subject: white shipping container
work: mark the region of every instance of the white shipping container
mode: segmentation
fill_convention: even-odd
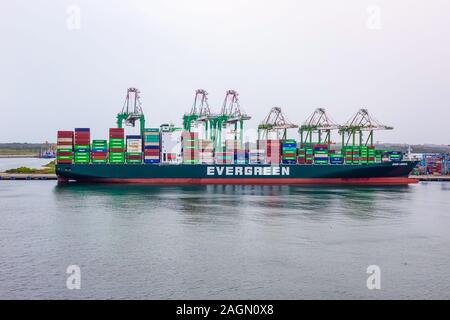
[[[142,152],[142,140],[140,139],[127,139],[127,151],[130,152]]]
[[[161,149],[162,153],[172,153],[181,154],[181,150],[182,146],[181,141],[181,135],[182,131],[174,131],[172,132],[161,132]]]

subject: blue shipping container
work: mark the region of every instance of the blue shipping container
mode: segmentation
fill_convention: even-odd
[[[144,163],[151,164],[161,163],[160,162],[160,160],[159,159],[156,159],[152,160],[144,160]]]

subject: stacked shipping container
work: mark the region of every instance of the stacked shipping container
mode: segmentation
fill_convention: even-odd
[[[250,142],[246,144],[246,150],[248,150],[248,163],[253,164],[264,164],[266,160],[266,146],[267,146],[264,140],[257,140],[256,144],[254,143],[250,143]]]
[[[313,150],[310,144],[307,144],[303,146],[305,147],[299,148],[298,152],[297,163],[300,164],[313,164]]]
[[[93,140],[92,143],[92,149],[91,156],[93,165],[94,164],[105,164],[107,163],[108,155],[108,147],[107,140]]]
[[[129,164],[141,164],[142,162],[142,139],[140,135],[127,135],[126,138],[127,147],[126,152],[126,162]]]
[[[352,149],[352,164],[360,164],[360,146],[353,146]]]
[[[112,164],[125,164],[125,149],[124,128],[109,128],[109,162]]]
[[[370,164],[371,164],[375,163],[376,159],[376,151],[374,146],[369,146],[368,149],[368,159],[367,163]]]
[[[170,130],[170,129],[163,131],[161,128],[161,162],[168,164],[178,164],[182,162],[182,149],[181,145],[182,135],[182,131],[177,129],[175,130]]]
[[[217,164],[233,164],[234,160],[234,155],[233,151],[229,151],[226,147],[219,147],[215,152],[215,160]]]
[[[263,163],[263,162],[265,158],[265,154],[264,150],[261,150],[257,148],[257,143],[250,142],[246,142],[245,145],[245,152],[246,162],[250,164],[258,164]]]
[[[344,163],[344,157],[342,153],[342,151],[338,150],[329,150],[330,161],[330,165],[331,164],[339,165]]]
[[[153,164],[160,163],[160,156],[161,152],[160,143],[160,135],[159,128],[148,128],[144,130],[144,163]]]
[[[360,146],[360,157],[359,159],[361,164],[370,164],[375,163],[376,157],[375,147],[373,146]]]
[[[183,131],[182,134],[182,155],[183,163],[188,164],[198,164],[199,162],[199,144],[198,133],[196,132],[191,132]]]
[[[328,164],[329,159],[328,146],[327,144],[316,144],[313,149],[314,151],[314,164]]]
[[[390,151],[389,154],[389,160],[393,162],[398,162],[402,161],[403,156],[402,152],[398,151]]]
[[[90,128],[75,128],[74,141],[74,164],[90,164]]]
[[[72,164],[73,160],[73,132],[71,131],[58,131],[57,134],[57,143],[56,162],[59,164]]]
[[[266,140],[266,156],[265,163],[268,164],[280,164],[280,155],[281,145],[280,140],[271,139],[267,139],[269,140]]]
[[[214,145],[212,140],[206,139],[203,139],[199,140],[199,162],[203,164],[214,164]]]
[[[344,146],[341,150],[343,151],[344,155],[344,159],[346,164],[352,164],[353,162],[353,147],[351,146]]]
[[[287,140],[283,140],[281,144],[281,159],[283,164],[295,164],[297,161],[297,144],[295,140],[291,139]]]
[[[247,142],[243,150],[239,140],[225,140],[225,145],[214,152],[214,144],[212,140],[205,139],[199,140],[197,132],[186,132],[168,125],[165,130],[157,128],[145,128],[142,137],[138,135],[131,135],[124,139],[124,128],[110,128],[109,133],[109,149],[107,140],[93,140],[91,145],[89,128],[76,128],[74,133],[70,131],[58,131],[57,142],[57,163],[74,164],[108,164],[108,157],[111,164],[120,164],[127,163],[134,164],[147,163],[159,163],[216,164],[317,164],[370,164],[389,161],[396,162],[402,161],[403,153],[396,151],[376,150],[374,146],[345,146],[339,151],[329,149],[329,144],[313,144],[307,143],[297,150],[297,142],[293,139],[283,140],[259,140],[255,143]],[[432,171],[436,172],[442,169],[438,163]]]
[[[224,157],[225,163],[245,164],[246,162],[246,153],[244,148],[243,150],[239,140],[232,139],[234,140],[226,140],[225,143],[225,153]]]

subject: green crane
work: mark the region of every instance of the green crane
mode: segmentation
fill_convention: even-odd
[[[282,112],[281,108],[277,107],[273,107],[262,123],[258,125],[258,139],[269,139],[270,132],[275,132],[278,139],[287,139],[287,129],[294,128],[298,128],[298,126],[294,124],[289,122]]]
[[[343,125],[339,127],[339,132],[341,135],[342,142],[342,146],[346,146],[350,145],[350,139],[352,146],[361,145],[368,145],[373,146],[374,137],[373,130],[392,130],[393,127],[385,125],[381,123],[372,117],[369,113],[367,109],[360,109],[352,118]],[[363,133],[364,131],[368,132],[367,139],[364,141]]]
[[[139,120],[140,124],[140,133],[142,137],[144,131],[145,125],[145,118],[142,109],[140,98],[140,91],[135,88],[128,88],[124,104],[121,112],[117,114],[117,127],[122,129],[124,122],[125,125],[135,127],[135,123]]]
[[[243,145],[244,121],[252,118],[244,113],[240,107],[239,100],[237,91],[233,90],[228,90],[225,97],[220,114],[214,118],[215,135],[215,139],[216,147],[222,147],[222,130],[227,129],[230,124],[233,128],[234,136],[234,140],[238,140],[238,132],[239,134],[239,139],[241,148]]]
[[[207,103],[207,99],[206,96],[207,94],[205,90],[201,89],[197,89],[195,95],[194,102],[190,112],[183,115],[183,130],[191,132],[192,128],[192,126],[196,124],[197,120],[199,117],[199,110],[204,103]]]
[[[215,139],[215,132],[214,128],[217,115],[212,114],[209,106],[207,94],[209,94],[203,89],[198,89],[195,96],[194,103],[194,107],[197,111],[197,117],[194,121],[198,123],[202,124],[203,130],[203,134],[204,138],[214,141]]]
[[[299,131],[300,136],[301,140],[301,147],[305,147],[306,144],[318,143],[322,143],[331,144],[331,130],[336,130],[341,127],[333,121],[327,114],[324,108],[317,108],[309,118],[300,126]]]

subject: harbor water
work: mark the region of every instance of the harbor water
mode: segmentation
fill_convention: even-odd
[[[321,299],[413,299],[450,298],[450,184],[435,182],[400,187],[280,186],[217,186],[167,187],[120,185],[58,184],[54,181],[0,181],[0,298],[51,299],[59,298],[78,299],[300,299],[316,298]],[[80,289],[68,290],[66,283],[69,276],[66,272],[69,265],[78,265],[81,271]],[[372,265],[379,266],[380,289],[369,290],[367,286],[367,268]]]

